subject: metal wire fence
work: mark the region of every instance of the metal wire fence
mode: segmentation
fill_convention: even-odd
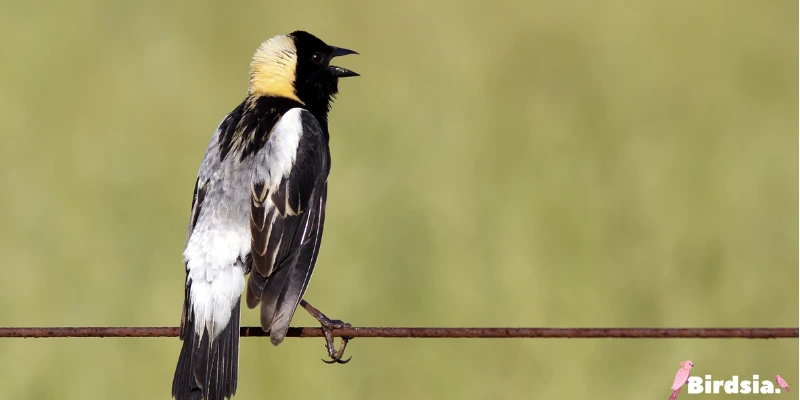
[[[418,327],[351,327],[331,330],[334,337],[362,338],[633,338],[668,339],[673,338],[696,339],[731,338],[754,339],[798,338],[798,328],[612,328],[508,328],[488,327],[484,328]],[[0,338],[111,337],[178,337],[179,331],[178,327],[10,327],[0,329]],[[296,327],[289,329],[287,337],[324,337],[323,330],[317,327]],[[242,327],[240,333],[242,337],[256,337],[269,336],[259,327]]]

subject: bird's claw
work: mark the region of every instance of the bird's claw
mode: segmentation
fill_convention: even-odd
[[[351,357],[345,360],[342,360],[348,341],[353,338],[347,337],[341,337],[341,345],[339,349],[335,349],[332,329],[350,328],[351,324],[338,320],[331,320],[326,318],[320,321],[322,330],[326,340],[325,346],[328,352],[328,354],[331,360],[321,360],[328,364],[346,364],[353,358]]]
[[[352,339],[352,337],[342,337],[342,343],[340,348],[337,351],[334,346],[333,333],[334,329],[350,328],[351,325],[340,320],[331,320],[326,316],[310,304],[304,300],[300,300],[300,305],[308,311],[314,318],[318,320],[326,340],[326,344],[325,345],[331,360],[321,360],[324,362],[330,364],[344,364],[350,361],[351,357],[345,360],[342,359],[348,341]]]

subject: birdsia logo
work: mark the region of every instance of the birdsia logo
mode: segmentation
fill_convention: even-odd
[[[779,375],[775,375],[775,381],[778,386],[777,389],[771,380],[763,380],[759,381],[759,375],[753,375],[751,380],[740,380],[738,376],[732,376],[730,380],[712,380],[712,375],[705,375],[704,379],[697,376],[691,376],[691,371],[694,365],[690,359],[679,363],[681,367],[676,374],[671,388],[673,391],[668,400],[676,400],[679,395],[682,388],[687,385],[688,394],[719,394],[724,392],[726,394],[779,394],[783,390],[788,391],[790,390],[785,380]]]
[[[771,380],[760,380],[759,375],[753,375],[751,379],[741,379],[735,375],[728,380],[712,380],[712,375],[705,375],[703,379],[697,376],[690,376],[686,384],[689,394],[718,394],[722,393],[727,394],[777,394],[781,393],[781,388],[775,386]]]

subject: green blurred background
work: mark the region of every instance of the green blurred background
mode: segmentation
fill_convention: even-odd
[[[215,126],[244,98],[250,57],[262,40],[302,28],[330,43],[361,52],[338,62],[364,76],[343,81],[331,118],[333,163],[325,238],[318,266],[306,298],[330,316],[365,326],[735,327],[798,325],[797,3],[793,1],[489,2],[483,5],[454,1],[381,4],[364,0],[347,2],[106,2],[86,0],[33,2],[3,0],[0,11],[1,60],[0,135],[0,249],[4,257],[0,289],[0,326],[177,326],[185,277],[181,258],[195,174]],[[238,398],[329,399],[665,399],[680,360],[693,359],[696,374],[720,378],[781,375],[798,390],[798,340],[491,340],[357,339],[347,348],[354,361],[345,366],[324,366],[322,339],[289,339],[276,349],[266,339],[242,339]],[[0,399],[167,399],[180,345],[178,339],[0,339]],[[305,312],[297,312],[293,326],[317,325]],[[244,310],[243,324],[257,325],[257,312]]]

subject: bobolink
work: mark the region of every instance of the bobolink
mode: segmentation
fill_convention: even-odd
[[[358,53],[329,45],[307,32],[298,31],[266,40],[256,51],[252,59],[248,94],[242,103],[223,119],[214,134],[201,165],[195,186],[184,256],[186,272],[185,295],[179,336],[183,342],[173,382],[172,395],[179,400],[204,398],[210,400],[229,398],[235,394],[237,383],[241,293],[245,286],[245,276],[249,273],[246,300],[249,309],[260,305],[261,324],[275,346],[282,342],[298,304],[302,304],[324,325],[330,357],[341,363],[341,351],[333,351],[330,329],[343,323],[330,320],[302,300],[317,259],[323,230],[330,165],[328,118],[331,103],[338,90],[338,78],[359,75],[346,69],[328,64],[334,57]]]

